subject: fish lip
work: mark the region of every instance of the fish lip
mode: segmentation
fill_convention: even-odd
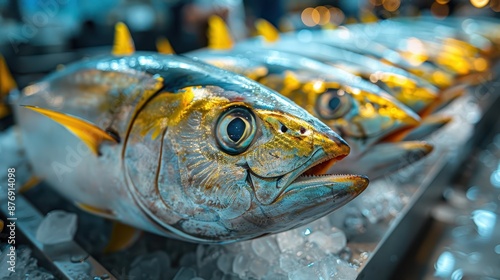
[[[255,179],[268,181],[273,179],[275,182],[275,187],[280,190],[272,201],[268,203],[264,203],[260,201],[263,205],[268,205],[276,202],[288,188],[296,180],[303,175],[308,171],[321,164],[326,162],[327,166],[330,167],[340,160],[347,156],[348,154],[333,155],[327,156],[326,152],[322,152],[323,148],[318,148],[309,158],[306,162],[299,167],[287,173],[287,174],[274,177],[263,177],[258,175],[253,172],[249,166],[246,166],[247,172],[247,176],[246,181],[251,187],[254,193],[256,192],[253,181]],[[322,154],[319,158],[315,159],[314,158],[320,151]],[[284,182],[282,179],[288,176]],[[314,175],[304,175],[307,176],[316,176]]]
[[[368,187],[369,181],[368,177],[363,175],[341,174],[337,175],[325,174],[323,175],[313,175],[299,176],[299,182],[296,178],[282,193],[278,198],[290,195],[294,193],[316,188],[322,187],[326,185],[333,185],[341,182],[350,183],[354,186],[344,189],[345,192],[349,192],[353,198],[360,194]],[[320,181],[324,178],[323,182],[317,182],[313,185],[307,186],[303,186],[303,184],[309,180],[300,180],[300,178],[310,178],[316,181]],[[332,194],[335,195],[334,185],[332,189]]]
[[[294,176],[288,179],[284,186],[282,186],[280,191],[275,198],[271,203],[275,202],[279,199],[286,193],[292,189],[296,181],[303,176],[315,177],[316,176],[322,176],[320,175],[305,175],[305,173],[317,166],[321,164],[326,162],[329,167],[330,167],[343,158],[348,155],[331,156],[324,158],[320,158],[315,161],[311,163],[310,162],[314,157],[315,154],[322,150],[318,149],[311,157],[310,160],[305,163],[301,166],[300,171],[296,170]],[[319,183],[316,187],[322,186]],[[277,181],[277,185],[279,185],[279,181]],[[304,166],[309,166],[305,169]]]

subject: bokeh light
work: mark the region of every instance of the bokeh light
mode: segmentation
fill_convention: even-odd
[[[372,4],[374,6],[381,6],[383,4],[383,0],[369,0],[370,4]]]
[[[484,58],[480,57],[475,59],[474,59],[473,63],[475,70],[480,71],[485,71],[488,67],[488,61]]]
[[[470,0],[471,4],[475,7],[478,8],[482,8],[486,6],[489,2],[489,0]]]
[[[500,12],[500,0],[491,0],[490,3],[490,7],[493,11],[498,12]]]
[[[329,23],[331,17],[329,9],[324,6],[319,6],[314,9],[319,13],[319,17],[320,16],[318,24],[323,25]]]
[[[400,6],[400,0],[383,0],[383,6],[387,11],[392,12],[396,11]]]
[[[441,4],[437,1],[433,3],[431,7],[431,13],[434,17],[439,18],[445,18],[449,13],[449,6],[446,4]]]
[[[336,25],[339,25],[343,23],[345,19],[345,16],[343,12],[339,8],[333,7],[331,8],[329,8],[330,14],[330,22]]]
[[[344,16],[342,12],[337,8],[328,8],[324,6],[319,6],[315,8],[309,7],[303,10],[301,14],[301,20],[306,26],[311,27],[318,25],[326,25],[332,23],[338,25],[344,20]]]

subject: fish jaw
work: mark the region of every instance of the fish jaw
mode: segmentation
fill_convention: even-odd
[[[262,145],[245,158],[248,169],[247,183],[254,189],[257,200],[264,205],[270,204],[297,178],[307,171],[311,174],[322,173],[337,161],[347,156],[350,151],[349,145],[332,130],[318,131],[309,123],[289,115],[266,110],[257,110],[256,113],[260,118],[267,131],[273,131],[277,134],[267,137],[272,138],[266,145]]]
[[[244,218],[246,223],[254,224],[258,227],[252,230],[265,227],[269,234],[277,233],[306,224],[324,216],[343,206],[355,198],[366,189],[369,183],[368,177],[356,175],[323,175],[321,176],[300,176],[291,184],[286,189],[273,203],[266,205],[253,205]],[[230,222],[235,226],[243,222],[238,219]]]

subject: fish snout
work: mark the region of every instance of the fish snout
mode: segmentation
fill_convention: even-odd
[[[328,158],[335,158],[339,160],[349,155],[350,151],[350,147],[347,142],[336,133],[333,130],[320,132],[315,133],[314,138],[314,145],[323,150]]]

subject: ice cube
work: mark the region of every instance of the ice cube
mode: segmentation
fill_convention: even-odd
[[[278,273],[270,271],[270,272],[261,279],[264,280],[288,280],[288,279],[287,275],[280,273]]]
[[[296,255],[289,253],[282,253],[279,258],[279,263],[280,267],[283,271],[288,273],[289,272],[293,271],[298,268],[300,264],[296,256]]]
[[[164,279],[166,275],[163,271],[167,271],[170,267],[170,258],[165,252],[161,251],[157,251],[150,254],[145,255],[137,257],[131,264],[131,269],[129,273],[129,278],[136,279],[152,280],[157,279]]]
[[[328,235],[323,232],[319,231],[318,231],[311,233],[308,238],[310,242],[317,244],[317,245],[322,247],[325,252],[331,253],[331,248],[336,245],[334,245],[334,240]]]
[[[325,258],[323,260],[309,264],[298,269],[293,272],[289,273],[289,280],[315,279],[332,279],[336,272],[335,266],[333,266],[331,258]],[[342,277],[337,279],[343,279]]]
[[[197,265],[199,269],[209,264],[215,262],[218,258],[223,252],[220,246],[208,245],[198,245],[196,252]]]
[[[336,268],[335,279],[345,279],[347,280],[352,279],[356,279],[357,277],[357,269],[353,266],[343,260],[337,259],[336,261],[337,265]]]
[[[220,270],[216,269],[213,272],[211,277],[210,280],[219,280],[223,278],[224,274],[225,273]]]
[[[327,233],[320,231],[316,231],[308,236],[309,241],[315,243],[327,253],[338,254],[346,245],[347,241],[346,236],[344,232],[337,228],[333,227],[329,233]]]
[[[238,275],[242,278],[244,278],[249,268],[250,258],[249,256],[244,253],[246,252],[242,252],[236,256],[233,262],[233,272]]]
[[[223,254],[218,258],[216,263],[218,268],[223,272],[227,274],[228,273],[232,272],[233,263],[235,256],[231,253],[225,253],[227,254]]]
[[[29,279],[54,280],[55,278],[53,275],[38,267],[36,258],[31,257],[31,249],[22,245],[16,248],[16,258],[15,273],[10,275],[6,272],[8,272],[7,267],[3,267],[4,260],[4,256],[6,256],[9,251],[10,246],[5,247],[5,249],[0,257],[1,262],[0,265],[0,269],[6,268],[0,272],[1,280]],[[5,262],[7,265],[9,264]]]
[[[299,258],[299,262],[303,265],[308,265],[315,262],[319,261],[326,257],[326,253],[323,248],[322,248],[316,244],[311,242],[307,242],[297,251],[296,256]]]
[[[276,235],[276,239],[281,252],[284,252],[294,250],[294,249],[303,245],[305,241],[305,238],[299,234],[299,233],[293,230],[283,232]]]
[[[353,212],[346,214],[344,221],[344,227],[348,234],[351,234],[356,235],[364,233],[366,230],[367,222],[365,218],[360,214],[362,213],[351,213]]]
[[[182,267],[181,267],[173,279],[174,280],[190,280],[195,277],[196,277],[196,272],[192,268]]]
[[[254,259],[250,264],[250,270],[257,279],[261,279],[264,275],[266,275],[269,268],[269,262],[263,259]]]
[[[275,239],[272,237],[262,237],[264,238],[260,238],[253,240],[251,246],[254,252],[258,257],[266,259],[267,261],[271,262],[275,261],[278,257],[280,251],[277,244]]]
[[[194,252],[189,252],[191,253],[184,254],[181,258],[179,262],[181,267],[182,266],[187,267],[191,267],[196,268],[197,264],[196,255]]]
[[[40,242],[45,245],[52,245],[67,242],[72,240],[76,231],[77,227],[77,215],[60,210],[55,210],[48,213],[42,221],[39,226],[36,233],[36,239]]]

